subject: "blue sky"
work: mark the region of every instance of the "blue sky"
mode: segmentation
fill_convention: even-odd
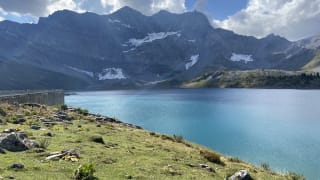
[[[248,1],[249,0],[228,0],[230,1],[224,0],[207,0],[203,10],[206,14],[210,15],[212,18],[220,20],[223,20],[239,11],[240,10],[246,8]],[[192,10],[193,7],[197,0],[186,0],[185,4],[188,10]]]
[[[290,40],[296,40],[320,34],[320,0],[0,0],[0,22],[5,19],[20,22],[33,23],[37,22],[38,17],[45,17],[58,10],[67,9],[79,12],[83,12],[88,11],[100,14],[107,14],[115,11],[124,6],[129,6],[147,15],[151,15],[161,10],[167,10],[176,13],[181,13],[196,9],[207,15],[213,26],[233,31],[238,34],[254,36],[258,38],[264,37],[271,33],[282,36]]]

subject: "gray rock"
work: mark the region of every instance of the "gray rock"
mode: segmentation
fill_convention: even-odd
[[[16,164],[12,164],[9,168],[11,169],[20,170],[24,169],[24,165],[19,163],[14,163]]]
[[[248,171],[246,170],[241,170],[235,173],[235,174],[228,178],[228,180],[252,180],[252,179]]]
[[[6,125],[7,123],[5,120],[1,119],[0,120],[0,125]]]
[[[40,130],[41,128],[42,127],[37,125],[33,125],[32,124],[31,129],[36,130]]]
[[[12,175],[8,175],[10,176],[6,176],[6,178],[10,179],[14,179],[16,178]]]
[[[15,132],[17,131],[13,128],[9,128],[4,130],[3,129],[3,133],[8,133]]]
[[[207,170],[210,172],[215,172],[215,170],[211,167],[206,164],[199,164],[199,167]]]
[[[25,122],[26,120],[24,118],[20,118],[18,119],[13,121],[13,124],[21,124]]]
[[[24,132],[20,132],[16,133],[17,132],[13,132],[9,134],[0,134],[0,147],[9,151],[15,152],[28,150],[29,149],[36,147],[37,145],[35,142],[35,141],[28,139],[27,136]]]
[[[54,117],[62,120],[66,120],[70,118],[69,117],[67,113],[63,112],[59,112],[57,113],[56,113]]]
[[[96,121],[103,121],[105,119],[102,117],[96,117]]]
[[[0,150],[0,154],[6,154],[6,153],[1,147]]]
[[[22,116],[24,115],[20,114],[15,115],[18,117],[16,118],[20,118],[19,119],[24,117]]]
[[[39,153],[45,152],[45,149],[41,148],[34,148],[34,150],[33,148],[34,152]]]
[[[53,137],[53,133],[52,132],[48,132],[44,134],[46,136]]]

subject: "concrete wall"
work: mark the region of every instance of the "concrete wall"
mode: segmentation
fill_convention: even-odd
[[[49,90],[47,91],[27,91],[23,92],[15,93],[10,92],[9,94],[0,93],[0,103],[34,103],[43,104],[51,106],[53,105],[64,104],[64,91],[62,90]]]

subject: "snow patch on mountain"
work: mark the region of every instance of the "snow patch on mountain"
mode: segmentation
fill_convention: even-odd
[[[121,21],[116,19],[110,19],[109,17],[108,22],[111,23],[121,23]]]
[[[195,54],[197,55],[192,55],[188,61],[189,62],[185,64],[185,66],[186,70],[190,69],[192,67],[198,62],[199,58],[199,54]]]
[[[238,62],[244,62],[246,65],[249,61],[250,62],[254,61],[252,57],[252,55],[240,54],[232,53],[232,56],[230,58],[231,61]]]
[[[121,52],[126,53],[136,50],[134,49],[136,48],[131,48],[131,49],[123,51]]]
[[[124,74],[122,69],[120,68],[105,68],[107,69],[103,69],[102,72],[98,74],[98,79],[100,80],[104,80],[121,79],[127,79],[127,78]]]
[[[109,17],[108,22],[111,23],[115,23],[119,24],[124,27],[128,28],[132,28],[132,26],[131,25],[122,23],[120,20],[114,19],[110,19]]]
[[[140,46],[145,43],[148,43],[153,42],[153,41],[167,38],[169,36],[177,35],[175,36],[179,37],[182,35],[178,32],[159,32],[157,33],[150,33],[145,37],[142,39],[137,39],[133,38],[129,39],[128,44],[129,44],[136,47]]]
[[[84,70],[69,66],[67,66],[68,68],[73,70],[74,71],[85,74],[88,76],[92,77],[93,78],[94,77],[94,73],[92,72],[91,72]]]
[[[165,79],[163,80],[159,80],[146,83],[144,84],[147,85],[154,85],[167,81],[171,79]]]

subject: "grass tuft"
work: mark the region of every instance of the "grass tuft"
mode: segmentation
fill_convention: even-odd
[[[46,138],[42,138],[38,140],[39,149],[40,148],[47,149],[51,143],[50,139]]]
[[[221,155],[217,153],[207,150],[201,150],[200,153],[200,155],[206,159],[210,162],[221,165],[225,165],[224,164],[221,160]]]
[[[268,163],[262,163],[261,166],[262,169],[266,171],[270,171],[270,167]]]
[[[4,117],[8,115],[7,114],[0,106],[0,115]]]
[[[103,137],[99,135],[94,135],[90,137],[90,141],[97,143],[104,144],[105,144]]]
[[[97,180],[98,178],[94,176],[94,172],[96,171],[94,165],[90,163],[91,164],[88,164],[80,165],[76,171],[75,171],[74,175],[74,179],[77,180]]]

